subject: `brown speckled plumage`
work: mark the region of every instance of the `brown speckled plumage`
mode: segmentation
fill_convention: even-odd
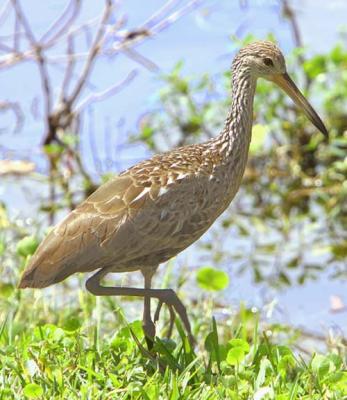
[[[232,104],[223,129],[219,136],[202,144],[186,146],[155,156],[132,167],[104,184],[56,226],[41,244],[29,263],[20,283],[19,287],[45,287],[61,281],[73,273],[100,270],[98,280],[107,273],[141,270],[145,277],[148,271],[146,288],[150,288],[150,279],[157,266],[179,253],[198,239],[228,206],[238,190],[245,169],[251,136],[254,96],[257,78],[262,77],[275,82],[285,90],[304,110],[313,123],[326,135],[326,131],[322,122],[300,93],[286,73],[284,58],[279,49],[271,42],[255,42],[242,49],[233,61],[233,83]],[[94,294],[101,295],[106,294],[105,288],[94,282],[90,287]],[[151,289],[151,298],[157,292]],[[137,294],[129,287],[129,292]],[[147,313],[147,323],[151,319]],[[122,292],[114,290],[117,295]]]
[[[75,272],[85,272],[101,268],[107,268],[114,272],[130,271],[159,264],[174,256],[199,238],[229,204],[236,191],[233,187],[227,189],[220,184],[227,178],[235,176],[234,172],[225,173],[226,166],[221,164],[222,158],[218,152],[214,155],[210,154],[208,144],[194,146],[190,146],[157,156],[136,165],[103,185],[63,220],[45,239],[32,259],[22,282],[22,288],[26,279],[28,286],[43,287],[60,281]],[[238,164],[245,164],[245,155],[241,156],[234,166],[235,171],[239,171]]]

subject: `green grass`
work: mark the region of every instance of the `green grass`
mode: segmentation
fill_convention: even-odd
[[[3,291],[0,302],[0,399],[171,399],[270,399],[283,400],[306,399],[347,399],[347,379],[345,347],[337,345],[326,354],[303,355],[295,350],[295,342],[302,340],[283,327],[278,326],[266,327],[259,320],[259,315],[242,307],[238,315],[219,319],[217,323],[211,316],[211,311],[217,308],[210,297],[205,297],[188,307],[198,344],[195,349],[191,348],[179,323],[176,324],[173,340],[157,339],[152,353],[147,352],[140,321],[127,322],[120,307],[113,298],[97,299],[76,287],[71,296],[71,289],[57,288],[63,292],[52,295],[38,291]],[[136,304],[136,309],[140,313],[141,302],[131,303],[122,298],[122,304]],[[161,316],[165,326],[167,317],[165,313]]]

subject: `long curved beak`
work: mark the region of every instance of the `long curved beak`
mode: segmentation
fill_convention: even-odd
[[[274,82],[288,94],[299,108],[303,110],[305,114],[308,118],[322,133],[327,140],[329,136],[328,132],[324,124],[316,112],[303,95],[297,87],[296,85],[287,73],[279,75],[273,75],[270,79]]]

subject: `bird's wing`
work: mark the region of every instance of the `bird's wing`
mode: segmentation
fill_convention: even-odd
[[[145,186],[138,183],[131,175],[126,174],[114,178],[102,185],[90,196],[84,201],[53,229],[43,241],[30,261],[22,278],[20,287],[25,287],[30,285],[35,278],[42,285],[48,286],[50,280],[62,269],[68,268],[67,276],[98,260],[102,263],[102,257],[109,257],[109,250],[105,244],[116,235],[119,228],[127,224],[130,218],[135,216],[148,197],[148,191]],[[95,265],[93,269],[99,266]]]
[[[157,251],[170,245],[169,237],[181,229],[185,220],[194,213],[197,201],[193,191],[200,190],[195,178],[191,184],[191,175],[173,171],[165,156],[157,157],[139,164],[102,185],[54,228],[41,244],[32,258],[23,276],[20,287],[32,286],[34,281],[39,282],[39,288],[59,281],[76,272],[88,271],[103,267],[118,260],[125,262],[141,255]],[[192,196],[186,196],[187,191],[191,192]]]

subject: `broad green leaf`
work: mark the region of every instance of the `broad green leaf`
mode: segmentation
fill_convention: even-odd
[[[319,354],[315,354],[314,358],[312,360],[311,366],[313,371],[317,373],[320,378],[323,378],[328,372],[329,374],[330,367],[330,363],[326,356],[324,356]]]
[[[10,283],[0,282],[0,297],[8,298],[13,292],[15,289],[15,287]]]
[[[245,340],[236,338],[235,339],[231,339],[228,343],[229,343],[231,347],[236,348],[234,347],[238,347],[242,348],[245,353],[247,353],[250,351],[250,347],[248,343]]]
[[[229,350],[227,356],[227,363],[231,365],[236,365],[240,364],[243,360],[245,356],[245,352],[244,352],[243,348],[239,347],[234,347]]]
[[[78,330],[81,326],[82,324],[82,320],[76,316],[71,315],[70,317],[65,320],[64,321],[61,327],[66,331],[71,332]]]
[[[169,338],[162,338],[161,341],[163,345],[164,346],[172,353],[177,346],[177,345],[175,341]]]
[[[153,134],[154,134],[154,130],[151,126],[147,125],[142,126],[141,137],[144,141],[145,140],[152,138]]]
[[[197,275],[197,282],[200,287],[207,290],[214,291],[219,291],[225,289],[229,284],[229,279],[228,275],[224,272],[214,268],[210,267],[203,267],[198,270]]]
[[[16,250],[18,255],[20,255],[24,257],[34,254],[34,253],[37,248],[39,244],[37,240],[34,236],[27,236],[19,241],[17,244]]]
[[[338,43],[332,50],[330,54],[330,57],[333,62],[337,65],[338,65],[343,62],[343,63],[347,63],[347,55],[345,51],[344,53],[342,46],[339,44]]]
[[[55,143],[51,143],[44,146],[44,150],[47,154],[51,155],[55,154],[59,154],[63,152],[64,151],[64,147],[62,145]]]
[[[210,353],[214,350],[214,334],[213,332],[209,332],[205,339],[204,344],[205,349]]]
[[[30,383],[25,386],[23,391],[24,395],[28,397],[28,398],[35,399],[40,397],[43,395],[43,391],[42,387],[34,383]]]

